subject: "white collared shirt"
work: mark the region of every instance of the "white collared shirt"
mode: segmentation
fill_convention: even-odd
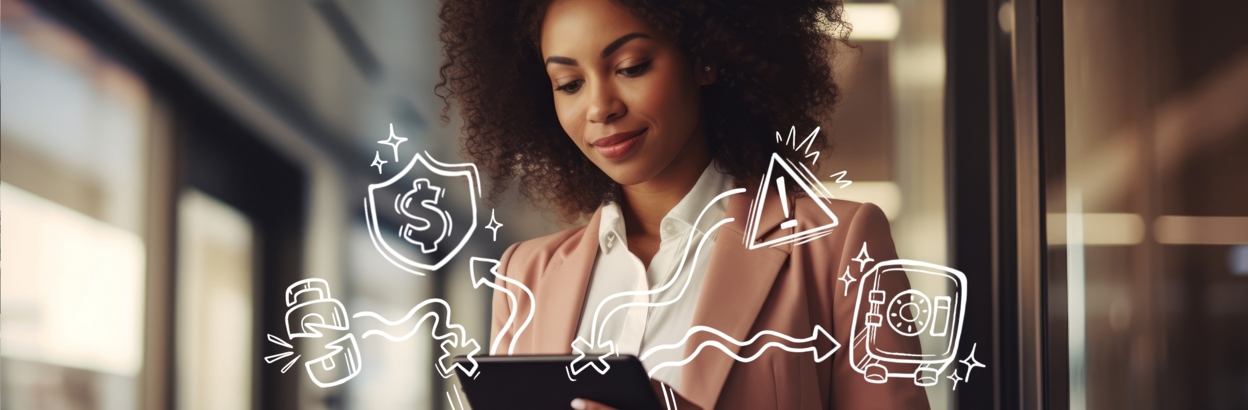
[[[690,191],[661,221],[661,244],[647,269],[628,248],[625,224],[620,206],[614,202],[602,206],[599,231],[599,246],[581,315],[577,336],[591,342],[591,329],[596,311],[600,311],[601,340],[614,340],[618,353],[639,356],[651,347],[680,342],[690,327],[714,241],[714,233],[698,248],[708,229],[724,217],[728,202],[726,198],[710,205],[716,196],[733,188],[733,178],[716,170],[713,162],[704,171]],[[684,360],[684,349],[663,349],[642,361],[647,370],[661,363]],[[679,391],[681,367],[665,367],[653,376]],[[662,306],[632,306],[617,311],[607,319],[607,314],[620,305],[633,302],[648,302]],[[613,298],[598,308],[610,295],[625,291],[651,292],[651,294]],[[706,211],[699,222],[698,217],[705,207]]]

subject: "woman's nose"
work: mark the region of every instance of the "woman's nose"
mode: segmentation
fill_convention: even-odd
[[[627,111],[626,105],[619,99],[615,89],[611,84],[607,84],[603,82],[590,88],[590,94],[591,101],[587,111],[587,120],[592,123],[609,123],[623,116]]]

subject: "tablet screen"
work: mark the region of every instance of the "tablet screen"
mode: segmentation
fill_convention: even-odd
[[[572,400],[578,398],[588,399],[619,409],[638,409],[647,410],[663,408],[640,361],[630,355],[607,358],[610,369],[603,375],[589,367],[574,376],[566,367],[578,356],[495,356],[475,357],[479,367],[473,378],[456,373],[473,409],[480,410],[527,408],[542,409],[568,409]],[[467,361],[463,356],[455,358],[457,362]]]

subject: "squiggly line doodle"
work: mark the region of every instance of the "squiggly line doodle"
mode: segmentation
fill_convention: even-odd
[[[286,340],[271,334],[266,336],[270,342],[292,350],[264,357],[267,364],[294,355],[294,342],[305,338],[314,346],[322,340],[332,340],[319,348],[321,354],[305,363],[305,368],[312,381],[321,388],[339,385],[355,377],[362,369],[362,357],[355,333],[351,330],[350,319],[364,321],[367,326],[359,339],[377,336],[396,342],[402,342],[416,335],[428,322],[430,338],[438,342],[444,354],[435,363],[436,371],[444,378],[448,378],[458,370],[468,376],[473,376],[478,368],[473,357],[481,350],[476,341],[468,337],[463,326],[451,322],[451,307],[442,299],[430,299],[423,301],[398,320],[390,320],[375,312],[365,311],[350,315],[340,301],[332,297],[327,280],[312,278],[293,283],[286,291]],[[466,355],[470,364],[466,366],[454,362],[453,357],[459,353]],[[303,355],[297,355],[280,370],[285,374]]]

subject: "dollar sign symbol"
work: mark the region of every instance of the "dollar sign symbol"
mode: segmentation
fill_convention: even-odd
[[[444,189],[431,184],[429,180],[421,178],[414,181],[412,189],[397,199],[395,204],[396,210],[416,223],[405,223],[400,229],[400,236],[410,243],[419,246],[422,253],[430,253],[436,251],[439,242],[450,235],[451,225],[451,219],[449,213],[441,209],[436,205],[444,193]],[[429,242],[428,236],[422,239],[416,234],[427,231],[436,232],[433,228],[436,222],[442,231]]]

